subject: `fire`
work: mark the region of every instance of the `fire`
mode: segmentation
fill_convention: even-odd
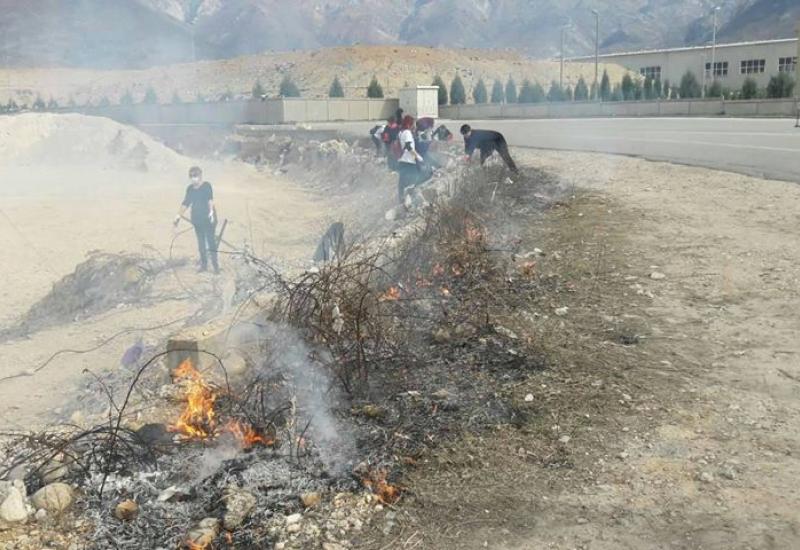
[[[529,277],[535,275],[536,261],[528,261],[523,263],[520,267],[520,271],[525,275]]]
[[[460,265],[456,264],[455,264],[451,266],[451,270],[452,274],[456,277],[460,277],[464,274],[464,270]]]
[[[184,380],[186,385],[186,398],[187,404],[176,423],[169,427],[170,431],[178,432],[189,438],[196,439],[207,439],[214,434],[216,423],[216,416],[214,407],[217,397],[211,386],[206,383],[199,371],[194,368],[190,361],[187,357],[172,374],[176,380]]]
[[[386,474],[385,470],[370,471],[370,477],[362,479],[362,482],[365,487],[370,489],[384,504],[393,504],[401,497],[401,489],[395,485],[389,484],[386,480]]]
[[[379,301],[394,301],[399,300],[401,295],[399,287],[391,287],[379,297]]]
[[[247,449],[259,444],[266,446],[274,445],[274,441],[262,435],[248,423],[235,420],[231,420],[225,426],[223,430],[232,434],[239,442],[242,447]]]

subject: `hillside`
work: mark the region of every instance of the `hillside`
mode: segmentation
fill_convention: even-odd
[[[600,38],[603,51],[614,51],[705,43],[711,39],[711,8],[719,3],[720,40],[791,37],[800,13],[797,0],[591,0],[568,3],[555,0],[292,0],[48,0],[0,0],[0,64],[25,67],[62,66],[91,68],[141,68],[200,59],[225,59],[249,54],[363,44],[382,45],[407,44],[452,48],[514,49],[541,59],[560,53],[561,31],[566,25],[565,48],[568,55],[588,54],[594,51],[595,27],[594,9],[601,13]]]
[[[199,96],[212,101],[228,91],[237,96],[249,96],[255,82],[259,79],[270,97],[277,96],[279,82],[289,74],[298,85],[304,97],[325,97],[334,77],[338,76],[348,97],[365,97],[368,84],[373,75],[377,76],[387,96],[396,96],[398,88],[408,85],[429,85],[436,74],[441,75],[448,84],[458,72],[469,91],[481,76],[490,89],[495,78],[504,82],[512,75],[519,86],[526,77],[546,85],[559,77],[559,62],[531,60],[511,51],[452,50],[437,48],[390,46],[357,46],[298,52],[259,54],[218,61],[206,61],[140,70],[122,71],[104,71],[67,69],[0,71],[0,82],[9,82],[12,93],[18,102],[31,103],[38,93],[46,100],[52,96],[63,106],[70,98],[80,105],[106,98],[115,104],[129,90],[137,101],[141,101],[147,88],[152,87],[162,102],[169,102],[176,92],[183,101],[195,101]],[[594,77],[594,64],[567,63],[565,82],[573,85],[582,74],[589,83]],[[612,81],[620,81],[625,71],[617,66],[608,66]],[[8,101],[0,94],[0,101]]]

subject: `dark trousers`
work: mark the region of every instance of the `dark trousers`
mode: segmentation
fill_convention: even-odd
[[[418,165],[404,162],[398,162],[399,179],[398,182],[398,196],[400,205],[404,204],[405,193],[407,189],[416,185],[419,180],[419,171],[417,166]]]
[[[514,172],[518,172],[518,169],[509,152],[507,143],[504,138],[487,144],[486,146],[481,148],[480,153],[481,166],[492,155],[494,151],[497,151],[505,163],[508,168]]]
[[[216,224],[212,224],[207,221],[201,222],[193,221],[195,232],[197,238],[201,267],[203,269],[207,269],[208,265],[208,257],[210,256],[212,266],[215,270],[219,268],[218,264],[216,238]]]
[[[379,139],[374,136],[371,136],[372,141],[376,148],[376,153],[379,157],[380,156],[384,153],[384,146],[383,141]]]

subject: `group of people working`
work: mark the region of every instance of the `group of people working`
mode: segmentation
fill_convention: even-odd
[[[424,117],[416,120],[410,115],[403,116],[403,110],[399,109],[386,123],[373,127],[370,131],[370,136],[376,148],[376,154],[387,157],[387,164],[390,169],[399,172],[398,197],[400,204],[404,204],[407,192],[415,186],[428,180],[432,174],[429,150],[433,141],[452,141],[452,134],[443,124],[434,130],[434,118]],[[510,155],[507,143],[503,135],[497,131],[473,129],[465,123],[460,130],[465,142],[465,161],[469,162],[475,150],[480,151],[481,166],[496,150],[510,170],[517,172],[517,167]]]

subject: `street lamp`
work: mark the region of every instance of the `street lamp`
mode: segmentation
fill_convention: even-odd
[[[717,21],[717,15],[720,9],[720,6],[715,6],[712,11],[713,15],[713,22],[712,45],[712,59],[711,63],[712,79],[712,83],[716,81],[716,43]]]
[[[597,10],[591,10],[595,17],[596,22],[595,45],[595,70],[594,85],[595,95],[594,99],[597,100],[599,99],[599,81],[598,79],[599,73],[599,13]]]

